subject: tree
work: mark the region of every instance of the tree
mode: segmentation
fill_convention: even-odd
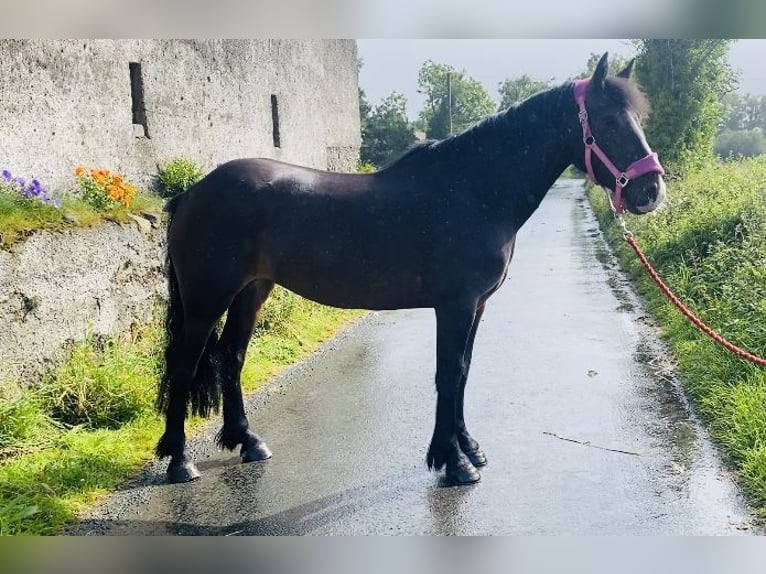
[[[732,92],[725,95],[722,99],[724,110],[723,114],[724,118],[722,127],[728,131],[739,131],[744,129],[747,122],[747,112],[745,104],[745,99],[735,92]]]
[[[442,139],[453,133],[460,133],[482,118],[496,111],[497,105],[478,81],[466,75],[465,71],[459,71],[450,66],[427,60],[420,69],[418,79],[418,91],[426,96],[426,103],[419,116],[428,138]]]
[[[722,158],[754,157],[759,155],[766,154],[766,136],[759,130],[740,130],[738,131],[724,131],[717,136],[715,142],[715,154]]]
[[[358,88],[359,100],[360,124],[360,128],[362,143],[365,139],[365,134],[370,115],[372,111],[372,108],[366,96],[366,94],[362,88]]]
[[[766,96],[762,95],[755,95],[747,94],[743,96],[736,93],[728,93],[723,99],[725,110],[725,120],[724,124],[727,129],[735,131],[740,130],[756,130],[754,129],[766,130]]]
[[[499,92],[501,99],[499,109],[504,110],[538,92],[550,88],[554,79],[546,80],[536,80],[525,74],[516,78],[509,78],[503,81],[499,86]]]
[[[732,41],[723,39],[708,40],[692,39],[660,40],[656,39],[642,39],[635,42],[638,52],[636,75],[652,104],[652,112],[646,126],[647,138],[670,174],[681,175],[690,168],[700,164],[712,157],[714,140],[722,119],[725,108],[722,102],[724,95],[732,90],[735,78],[726,58]]]
[[[385,165],[412,145],[416,139],[413,128],[408,120],[406,110],[407,103],[405,96],[396,92],[392,93],[373,109],[360,91],[360,112],[362,123],[362,146],[360,152],[360,161],[368,162],[378,167]]]

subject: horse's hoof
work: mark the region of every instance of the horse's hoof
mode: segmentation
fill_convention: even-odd
[[[272,453],[264,441],[260,442],[241,451],[242,462],[246,463],[266,460],[272,457]]]
[[[446,475],[450,482],[456,485],[465,485],[477,483],[481,480],[481,473],[472,465],[460,465],[453,469],[448,469]]]
[[[171,483],[184,483],[193,481],[199,479],[201,475],[194,464],[189,462],[181,464],[169,466],[167,472],[168,481]]]
[[[472,463],[474,467],[478,468],[486,466],[488,461],[486,456],[484,452],[478,447],[476,450],[464,453]]]

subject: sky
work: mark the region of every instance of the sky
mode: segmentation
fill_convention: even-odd
[[[359,81],[370,102],[375,105],[395,90],[407,96],[409,117],[414,120],[423,104],[423,97],[417,93],[417,77],[419,68],[428,59],[466,70],[469,75],[483,83],[489,94],[497,99],[497,86],[503,79],[528,74],[534,78],[561,82],[581,71],[591,53],[609,52],[626,56],[634,55],[635,51],[628,40],[611,39],[533,40],[498,40],[494,39],[460,40],[357,40],[359,55],[363,61]],[[740,74],[739,91],[743,93],[766,94],[766,40],[739,40],[731,47],[729,61]]]

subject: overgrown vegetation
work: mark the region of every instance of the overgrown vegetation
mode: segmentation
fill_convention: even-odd
[[[157,190],[161,197],[169,198],[184,192],[199,181],[205,174],[201,168],[192,160],[185,158],[178,158],[168,162],[161,167],[158,174],[157,183]]]
[[[159,311],[156,321],[123,337],[105,341],[92,340],[72,346],[66,360],[43,379],[39,386],[0,397],[0,534],[52,534],[74,519],[81,508],[137,472],[152,456],[154,446],[161,433],[162,422],[152,409],[162,360],[163,329]],[[253,339],[243,372],[244,390],[253,390],[286,366],[308,354],[358,313],[319,306],[277,287],[267,303]],[[199,426],[201,420],[193,420],[186,428]]]
[[[106,169],[87,169],[79,165],[75,170],[76,182],[75,194],[92,207],[98,210],[107,211],[121,207],[130,208],[136,193],[136,187],[121,176]]]
[[[418,76],[418,91],[425,95],[426,101],[419,115],[419,120],[427,138],[442,139],[465,130],[478,121],[497,111],[497,103],[486,91],[481,82],[469,76],[466,70],[458,70],[451,66],[427,60],[420,68]]]
[[[686,178],[670,183],[667,207],[658,213],[641,218],[631,218],[629,224],[650,260],[678,296],[704,320],[729,340],[760,356],[766,356],[766,157],[736,162],[710,163],[689,173]],[[743,486],[758,514],[766,518],[766,371],[742,360],[716,345],[685,320],[655,287],[619,234],[600,189],[591,189],[590,197],[609,242],[614,247],[623,266],[634,279],[652,314],[659,323],[678,363],[684,389],[692,399],[697,411],[708,424],[712,436],[737,469]]]
[[[735,83],[735,75],[728,62],[731,39],[644,39],[634,41],[638,51],[635,76],[651,102],[653,110],[646,125],[647,139],[658,154],[670,176],[681,177],[689,170],[700,167],[712,159],[714,141],[726,108],[723,102],[724,95],[732,91]]]
[[[723,159],[737,159],[753,157],[766,154],[766,137],[762,131],[753,128],[753,130],[723,131],[717,135],[714,148],[717,156]]]
[[[78,166],[72,193],[64,195],[52,194],[35,179],[29,183],[18,177],[12,179],[6,169],[0,182],[0,248],[7,248],[37,230],[60,230],[70,227],[90,226],[105,221],[128,222],[131,214],[147,211],[160,211],[162,200],[150,194],[139,192],[121,177],[106,170],[87,170]],[[19,180],[24,181],[23,185],[18,184]]]
[[[530,75],[525,74],[516,78],[508,78],[499,84],[498,91],[500,98],[499,110],[502,111],[507,109],[513,105],[517,104],[536,93],[553,87],[554,83],[554,79],[544,80],[533,79]]]
[[[407,117],[406,110],[407,103],[405,97],[395,91],[378,105],[370,109],[367,115],[361,118],[362,139],[363,143],[360,150],[360,158],[362,162],[381,167],[387,164],[408,149],[416,140],[414,130]]]

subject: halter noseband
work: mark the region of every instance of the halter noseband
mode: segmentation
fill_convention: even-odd
[[[622,191],[632,179],[650,173],[665,174],[664,170],[659,161],[657,154],[653,152],[634,162],[624,171],[619,170],[609,159],[605,153],[597,144],[591,130],[585,105],[585,98],[589,79],[574,81],[574,96],[579,109],[579,118],[583,131],[583,141],[585,148],[585,163],[588,176],[593,182],[598,184],[592,166],[592,152],[596,155],[615,178],[615,187],[613,197],[612,209],[617,215],[625,212],[622,200]]]

